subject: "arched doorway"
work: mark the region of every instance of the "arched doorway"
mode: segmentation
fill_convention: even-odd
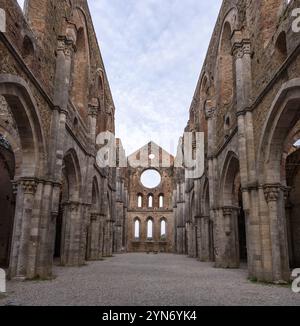
[[[14,179],[15,169],[15,159],[14,154],[10,145],[3,135],[0,133],[0,213],[1,211],[0,218],[0,267],[7,268],[9,264],[11,245],[13,228],[15,205],[15,196],[13,192],[13,188],[12,181]]]
[[[72,149],[67,152],[63,159],[62,174],[62,182],[60,195],[59,210],[55,228],[56,230],[54,244],[54,258],[59,258],[62,265],[76,266],[81,264],[85,257],[83,257],[80,245],[80,241],[82,241],[82,225],[81,206],[79,200],[81,180],[80,166],[76,152]]]
[[[96,260],[100,258],[102,254],[101,240],[101,233],[100,235],[101,230],[100,215],[100,196],[98,182],[96,177],[94,177],[92,187],[92,204],[90,214],[90,220],[87,226],[86,239],[86,260]]]
[[[285,208],[286,206],[287,233],[288,237],[289,259],[289,264],[291,269],[300,268],[300,202],[300,151],[299,142],[294,145],[294,151],[287,157],[286,164],[286,175],[288,190]]]
[[[297,265],[297,253],[299,246],[297,229],[298,225],[294,207],[298,206],[298,157],[297,148],[291,148],[297,139],[292,140],[299,129],[299,117],[300,99],[299,95],[300,85],[300,79],[296,78],[284,83],[275,98],[271,106],[263,128],[258,151],[258,163],[259,183],[263,185],[263,190],[260,200],[265,202],[269,224],[269,233],[264,234],[261,239],[261,244],[262,250],[269,254],[262,258],[270,263],[264,267],[265,278],[272,281],[282,282],[290,280],[290,269]],[[264,210],[259,213],[264,217],[266,213]],[[287,213],[292,213],[289,217]]]
[[[42,205],[37,207],[35,199],[38,191],[43,187],[40,181],[45,179],[45,176],[47,164],[45,152],[46,144],[41,121],[35,100],[26,82],[18,76],[6,74],[0,74],[0,102],[2,117],[4,112],[5,120],[4,130],[8,131],[6,135],[13,149],[14,157],[16,164],[15,170],[9,177],[10,181],[13,174],[14,176],[16,195],[16,213],[14,217],[13,228],[9,261],[9,276],[12,278],[16,277],[21,278],[34,278],[38,273],[38,266],[41,266],[41,261],[47,254],[47,249],[41,242],[40,232],[42,232],[41,228],[33,226],[31,222],[34,217],[39,218],[41,214]],[[3,164],[2,166],[3,182],[8,184],[8,177],[3,170]],[[8,186],[9,193],[4,194],[4,199],[10,198],[12,189]],[[39,275],[50,273],[50,268],[46,267]],[[39,236],[34,237],[30,236],[33,232]]]
[[[228,267],[239,268],[241,262],[247,262],[247,238],[246,223],[242,197],[240,172],[239,161],[237,157],[234,153],[229,153],[225,164],[223,194],[223,207],[224,227],[225,235],[226,235],[224,256]]]

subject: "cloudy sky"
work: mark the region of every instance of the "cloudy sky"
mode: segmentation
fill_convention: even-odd
[[[116,108],[116,135],[121,138],[128,155],[151,140],[156,142],[172,153],[176,152],[177,141],[186,125],[188,118],[188,111],[213,29],[222,0],[88,0],[111,88]],[[24,1],[18,0],[21,5]]]

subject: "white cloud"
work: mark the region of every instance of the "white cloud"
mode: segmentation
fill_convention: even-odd
[[[182,134],[188,120],[188,111],[217,16],[222,0],[216,0],[207,1],[189,0],[88,0],[111,88],[116,107],[116,134],[121,138],[128,155],[151,140],[153,140],[174,154],[177,145],[178,139]],[[18,0],[21,5],[24,1]]]
[[[109,79],[116,107],[116,133],[122,140],[128,154],[152,140],[174,153],[177,145],[178,139],[182,134],[188,120],[188,111],[217,16],[222,0],[209,1],[189,0],[140,0],[89,0],[90,7]]]

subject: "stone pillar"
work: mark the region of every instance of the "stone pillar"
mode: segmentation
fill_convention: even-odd
[[[101,217],[99,213],[93,212],[95,213],[91,213],[90,224],[88,228],[89,228],[88,235],[88,242],[87,247],[88,245],[87,259],[90,260],[97,260],[101,258],[100,228],[101,222]]]
[[[238,229],[238,222],[237,220],[238,208],[234,207],[223,207],[224,229],[224,239],[223,237],[224,242],[223,263],[225,268],[239,268],[239,252]]]
[[[83,222],[82,215],[83,211],[82,206],[79,202],[68,202],[64,204],[64,211],[62,231],[62,245],[61,260],[61,264],[67,266],[80,266],[84,264],[84,258],[82,251],[82,231],[84,220]]]
[[[29,247],[29,255],[32,257],[36,256],[36,259],[30,259],[30,263],[28,267],[28,278],[40,277],[41,278],[46,279],[52,276],[52,270],[54,246],[55,232],[55,224],[58,211],[54,211],[53,207],[53,203],[55,203],[60,199],[56,199],[53,195],[57,193],[56,188],[60,189],[60,185],[51,181],[37,181],[37,189],[35,197],[35,202],[36,202],[31,225],[31,236],[30,234],[31,241]]]
[[[35,261],[29,263],[29,248],[31,229],[31,223],[33,215],[35,194],[37,188],[37,184],[35,179],[27,178],[29,179],[24,178],[19,182],[18,189],[16,205],[16,213],[15,217],[14,230],[12,240],[12,252],[10,260],[10,277],[18,279],[23,279],[27,278],[27,266],[35,263]],[[35,260],[35,257],[32,258]]]
[[[199,246],[198,244],[199,251],[198,249],[199,255],[199,260],[205,262],[211,261],[210,260],[210,228],[209,230],[210,217],[208,216],[201,216],[197,219],[200,231],[199,234]]]
[[[178,252],[177,243],[177,199],[176,201],[177,196],[176,189],[174,189],[173,192],[172,203],[173,201],[173,224],[174,222],[173,226],[174,230],[173,237],[173,252],[176,253]]]
[[[237,101],[238,135],[239,145],[240,170],[243,199],[243,205],[246,221],[247,252],[248,258],[248,269],[250,277],[262,278],[262,242],[260,228],[262,223],[259,210],[256,204],[259,199],[257,174],[256,167],[256,161],[252,113],[250,109],[252,100],[252,92],[251,47],[250,40],[242,35],[242,31],[235,31],[234,36],[233,52],[235,59],[236,79]]]
[[[105,247],[104,243],[105,239],[105,227],[106,221],[105,223],[106,216],[102,214],[100,214],[100,222],[99,229],[100,227],[99,238],[99,259],[100,259],[105,256]]]
[[[184,213],[185,212],[184,189],[184,183],[179,183],[177,186],[177,211],[176,209],[177,217],[177,249],[179,254],[185,254],[186,252],[186,229]]]
[[[98,106],[97,99],[94,99],[89,105],[88,123],[89,127],[89,134],[91,139],[92,149],[93,150],[95,150],[96,138],[96,133],[97,119],[99,107]]]
[[[269,211],[270,231],[271,237],[272,257],[269,257],[272,259],[273,281],[277,283],[281,283],[289,280],[290,274],[289,276],[288,252],[286,234],[286,223],[285,216],[286,215],[282,216],[283,211],[282,206],[284,207],[284,194],[282,186],[278,184],[269,184],[264,186],[264,192],[266,200],[268,205]]]
[[[110,192],[110,196],[112,196],[112,193],[108,185],[108,179],[105,179],[104,184],[104,189],[106,189],[106,191],[103,200],[104,198],[103,208],[105,213],[104,228],[104,233],[103,237],[104,241],[103,246],[103,256],[106,257],[111,257],[113,252],[113,226],[114,222],[113,218],[112,205],[111,206],[112,199],[108,196],[108,192]]]
[[[201,220],[197,215],[195,218],[195,257],[199,259],[201,261],[202,252],[201,251],[202,233],[201,224]]]
[[[218,213],[216,209],[217,195],[216,180],[218,179],[217,168],[217,160],[214,155],[215,147],[215,135],[214,137],[215,129],[215,108],[213,105],[212,101],[207,101],[205,109],[205,114],[207,122],[208,132],[208,148],[207,152],[208,158],[207,157],[208,163],[208,172],[209,194],[209,198],[210,200],[209,205],[210,210],[209,214],[210,214],[209,218],[212,225],[215,225],[218,220]],[[214,242],[210,244],[210,246],[212,251],[210,256],[214,260],[218,250],[217,248],[219,246],[215,243],[215,239],[217,239],[217,234],[215,234],[217,228],[213,227],[211,231],[210,239]]]

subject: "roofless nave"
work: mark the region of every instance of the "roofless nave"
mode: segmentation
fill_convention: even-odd
[[[299,149],[295,144],[299,137],[300,78],[299,34],[292,30],[292,10],[300,5],[299,1],[270,0],[266,1],[224,0],[190,108],[190,118],[185,131],[193,133],[201,132],[205,133],[205,173],[193,179],[185,177],[184,167],[157,168],[159,184],[146,187],[139,181],[145,169],[133,168],[102,168],[96,163],[96,137],[99,133],[109,131],[114,134],[115,108],[86,0],[62,1],[26,0],[24,15],[15,0],[1,0],[0,5],[6,11],[7,31],[0,34],[0,212],[0,262],[8,271],[10,277],[20,279],[51,278],[53,262],[57,260],[64,266],[79,266],[88,261],[111,256],[113,252],[134,251],[174,252],[191,256],[202,261],[212,261],[217,268],[238,268],[241,262],[247,262],[250,277],[264,281],[281,282],[290,280],[290,268],[300,267],[300,239],[299,196],[300,190]],[[164,151],[158,147],[159,156]],[[149,155],[153,154],[150,146]]]

